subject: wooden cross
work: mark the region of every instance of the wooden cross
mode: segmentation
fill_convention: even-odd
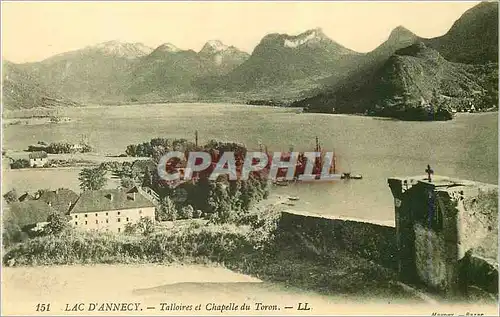
[[[435,172],[431,169],[430,165],[427,165],[427,169],[425,171],[428,175],[428,181],[430,182],[432,181],[431,179],[431,175]]]

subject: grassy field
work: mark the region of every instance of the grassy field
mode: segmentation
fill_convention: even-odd
[[[2,187],[2,194],[3,194],[10,190],[15,188],[18,193],[29,192],[34,192],[40,189],[50,189],[54,190],[62,187],[71,189],[76,192],[80,192],[78,177],[81,168],[42,168],[34,169],[3,170]],[[113,178],[108,172],[108,182],[105,188],[117,188],[120,183],[119,179]]]

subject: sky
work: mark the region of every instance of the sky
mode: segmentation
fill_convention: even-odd
[[[78,2],[2,2],[2,58],[18,63],[38,61],[57,54],[112,40],[127,42],[140,42],[154,48],[164,43],[171,43],[182,49],[200,50],[206,41],[216,39],[250,53],[265,35],[271,33],[284,33],[295,35],[312,28],[321,27],[327,36],[348,48],[361,52],[371,51],[387,39],[392,29],[402,25],[421,37],[433,37],[445,34],[460,15],[479,2],[395,2],[250,2]]]

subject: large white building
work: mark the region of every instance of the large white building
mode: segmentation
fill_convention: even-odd
[[[135,223],[139,221],[141,217],[150,217],[154,222],[155,216],[155,205],[140,188],[135,187],[128,190],[119,189],[84,191],[70,210],[71,223],[74,227],[85,230],[93,230],[117,232],[123,232],[127,223]]]

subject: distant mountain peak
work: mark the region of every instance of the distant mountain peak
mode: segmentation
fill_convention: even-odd
[[[162,44],[154,50],[157,52],[179,52],[180,50],[179,48],[174,45],[170,43],[166,43]]]
[[[123,57],[130,58],[134,58],[144,56],[152,52],[153,49],[141,43],[128,43],[115,40],[104,42],[91,46],[86,48],[92,50],[97,50],[107,55]]]
[[[212,53],[224,51],[230,48],[228,45],[226,45],[219,40],[208,40],[200,51],[200,53]]]
[[[322,36],[326,37],[326,35],[324,33],[322,28],[321,27],[317,27],[312,29],[306,30],[307,31],[303,32],[303,34],[306,33],[313,33],[317,36]]]
[[[229,46],[225,44],[219,40],[210,40],[205,43],[202,49],[198,53],[200,57],[210,60],[218,66],[225,65],[228,69],[232,69],[242,63],[248,58],[249,54],[242,51],[233,46]]]
[[[330,40],[323,32],[320,27],[308,30],[298,35],[294,36],[288,36],[285,38],[284,45],[285,47],[294,48],[310,43],[315,43],[320,42],[324,40]]]
[[[394,40],[404,40],[418,37],[414,34],[414,33],[403,26],[399,25],[391,31],[389,38],[389,40],[393,39]]]

